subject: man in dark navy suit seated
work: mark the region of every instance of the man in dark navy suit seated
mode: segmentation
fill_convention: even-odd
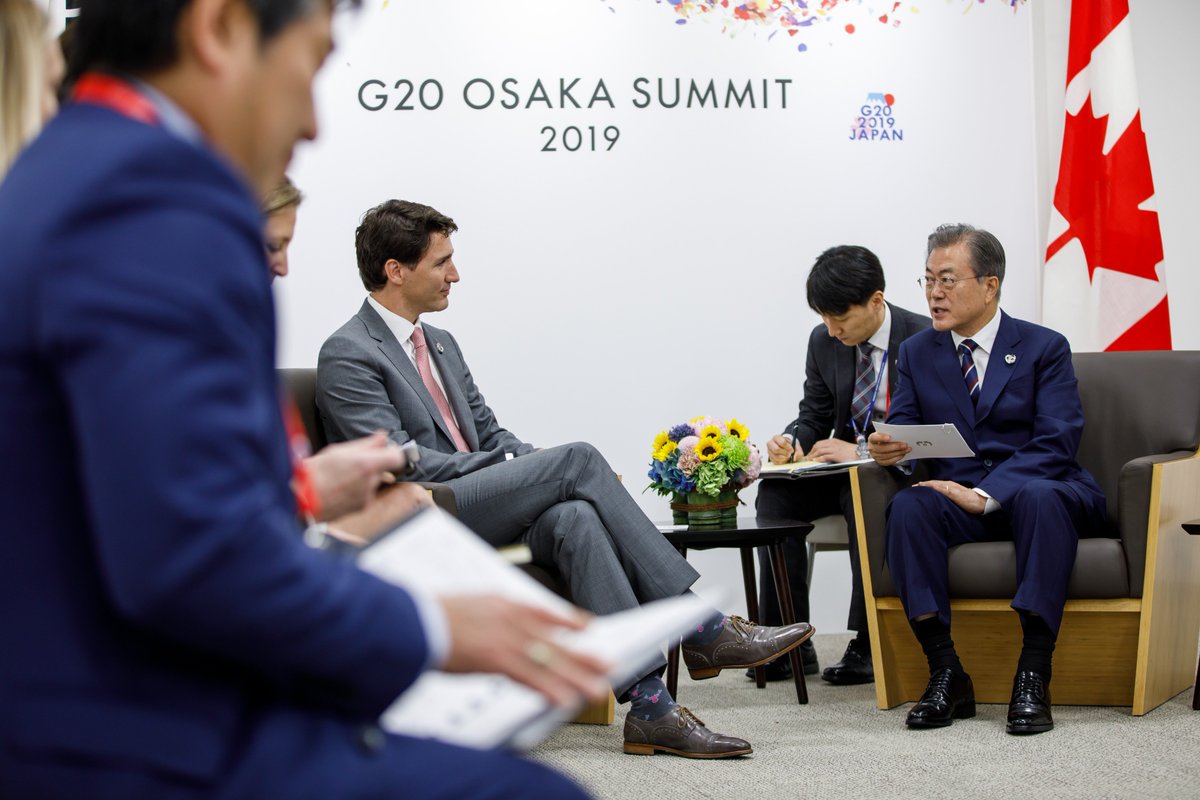
[[[912,728],[940,727],[975,714],[974,688],[953,647],[948,593],[948,547],[967,542],[1010,538],[1015,543],[1017,590],[1011,606],[1018,612],[1024,634],[1007,719],[1007,731],[1016,735],[1051,730],[1051,663],[1080,531],[1101,526],[1106,504],[1097,482],[1075,461],[1084,421],[1068,343],[1062,334],[1009,316],[998,307],[1005,266],[1004,250],[994,235],[965,224],[939,226],[929,237],[924,285],[934,328],[906,340],[900,351],[899,379],[887,421],[902,424],[954,423],[976,456],[929,461],[930,479],[898,492],[888,508],[886,557],[911,626],[928,659],[931,676],[926,691],[906,717]],[[897,464],[912,448],[877,431],[869,439],[870,455],[882,466]]]

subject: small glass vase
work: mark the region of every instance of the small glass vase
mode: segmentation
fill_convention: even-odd
[[[686,508],[682,507],[687,503],[687,494],[679,492],[674,492],[671,496],[671,501],[672,523],[676,525],[685,525],[689,524],[688,512]]]
[[[737,491],[723,491],[716,497],[697,492],[687,493],[687,502],[689,506],[687,511],[688,523],[690,527],[715,528],[736,524],[736,511],[738,503]]]

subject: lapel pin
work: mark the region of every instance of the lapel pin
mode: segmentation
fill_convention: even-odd
[[[1014,364],[1016,360],[1016,356],[1010,353],[1006,355],[1004,359],[1006,363],[1010,365]],[[440,351],[440,345],[439,348]]]
[[[444,349],[441,343],[437,342],[436,344],[435,342],[435,347],[438,353],[440,354],[444,353]]]

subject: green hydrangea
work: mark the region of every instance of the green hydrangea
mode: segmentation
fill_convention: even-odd
[[[714,497],[718,496],[722,489],[729,480],[731,473],[728,467],[721,458],[714,461],[701,463],[695,474],[696,487],[695,491]]]
[[[750,461],[750,450],[747,444],[735,436],[726,435],[719,438],[723,449],[721,457],[726,463],[730,473],[747,467]]]

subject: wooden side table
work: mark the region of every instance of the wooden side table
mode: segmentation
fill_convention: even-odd
[[[783,624],[796,622],[790,592],[790,586],[783,554],[783,543],[787,538],[806,535],[814,527],[810,522],[783,520],[759,520],[752,518],[738,518],[732,526],[676,529],[668,523],[658,523],[663,534],[685,558],[688,550],[702,550],[724,548],[736,548],[740,551],[748,614],[755,621],[758,616],[758,596],[753,551],[755,547],[766,546],[769,552]],[[807,704],[808,696],[799,647],[790,651],[789,655],[799,704]],[[667,686],[672,696],[678,699],[677,689],[680,653],[680,643],[676,642],[668,649]],[[756,684],[760,689],[766,686],[764,667],[755,667]]]

